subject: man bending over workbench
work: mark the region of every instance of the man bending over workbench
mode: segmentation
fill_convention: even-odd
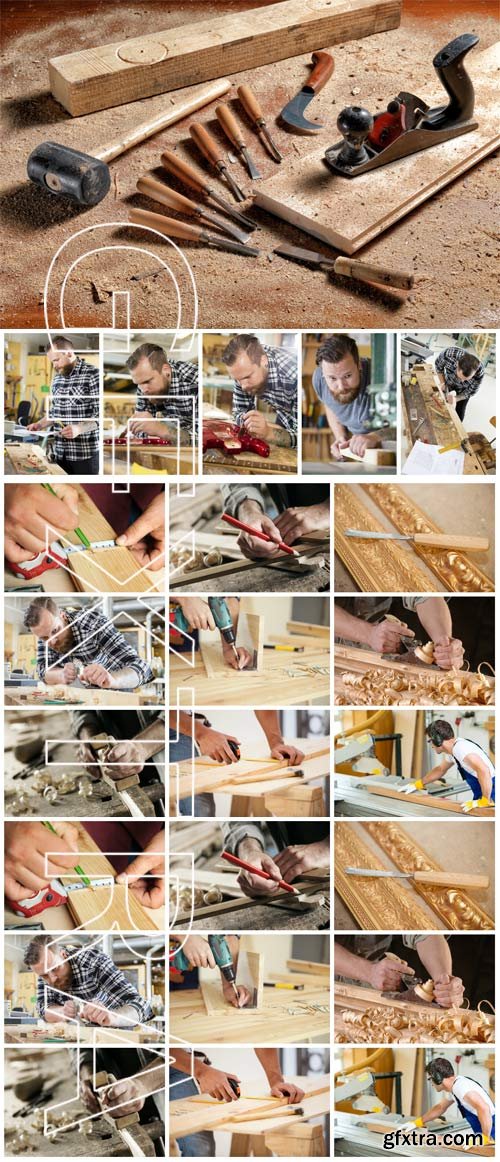
[[[140,436],[148,435],[169,439],[176,445],[191,445],[193,441],[193,415],[196,427],[198,396],[198,369],[197,364],[171,359],[157,343],[145,342],[134,350],[127,360],[125,366],[130,372],[133,383],[137,386],[136,409],[129,423],[129,429],[132,434]]]
[[[223,353],[222,358],[235,382],[233,396],[232,417],[234,422],[245,429],[252,436],[263,439],[270,444],[293,448],[297,447],[297,402],[298,380],[297,357],[295,352],[261,343],[255,334],[242,334],[233,337]],[[259,401],[266,402],[277,418],[274,423],[258,410]]]
[[[96,608],[60,608],[49,595],[35,598],[26,609],[23,626],[37,638],[37,669],[39,677],[48,685],[66,684],[71,685],[79,679],[90,686],[114,690],[131,690],[152,680],[153,674],[148,664],[141,660],[137,652],[106,616]]]
[[[246,532],[240,532],[237,543],[244,556],[253,559],[271,559],[282,552],[276,543],[283,542],[291,546],[302,537],[312,532],[321,531],[328,537],[330,530],[330,485],[316,484],[289,484],[271,483],[264,485],[250,483],[221,485],[225,512],[270,537],[272,542],[266,542]],[[266,514],[265,499],[265,487],[269,493],[278,513],[275,519]]]
[[[413,639],[416,635],[405,624],[389,616],[393,597],[337,597],[335,603],[335,642],[343,645],[352,644],[365,646],[377,653],[390,655],[401,654],[403,660],[417,660],[411,651],[406,652],[400,638]],[[441,670],[462,669],[464,658],[462,642],[453,636],[452,621],[446,598],[439,596],[407,596],[402,598],[404,607],[416,613],[420,622],[434,645],[434,662]]]
[[[72,711],[70,716],[75,735],[80,741],[80,758],[94,780],[100,779],[100,767],[97,754],[92,745],[92,740],[98,734],[107,733],[117,741],[107,750],[103,772],[116,781],[132,775],[139,775],[141,787],[147,787],[163,781],[155,763],[149,760],[161,755],[165,747],[165,711],[139,708],[115,714],[112,710],[83,706]],[[163,809],[160,800],[155,800],[155,813],[161,815]]]
[[[317,366],[312,376],[312,387],[323,405],[333,437],[330,452],[333,460],[342,460],[343,450],[348,448],[356,455],[363,456],[367,448],[381,447],[383,440],[396,440],[396,431],[394,427],[373,428],[371,409],[371,397],[368,388],[371,382],[371,359],[360,356],[356,341],[349,335],[329,335],[319,346],[316,355]]]
[[[50,388],[50,399],[47,416],[28,426],[28,430],[35,431],[51,428],[56,420],[63,421],[53,442],[53,453],[57,464],[69,475],[99,475],[99,370],[77,355],[70,340],[62,336],[57,336],[49,342],[46,348],[47,357],[52,364],[55,372]]]
[[[443,1056],[432,1060],[426,1067],[426,1073],[437,1092],[444,1094],[443,1099],[421,1116],[402,1124],[397,1128],[404,1132],[413,1129],[422,1129],[436,1119],[444,1116],[455,1102],[461,1117],[465,1119],[470,1127],[472,1134],[478,1135],[483,1146],[490,1145],[495,1142],[495,1106],[488,1092],[478,1081],[463,1074],[456,1073],[453,1064]]]
[[[200,1093],[209,1095],[217,1100],[229,1103],[237,1101],[240,1094],[240,1079],[237,1075],[214,1067],[209,1059],[203,1051],[195,1050],[193,1055],[190,1051],[173,1046],[170,1050],[171,1064],[169,1082],[169,1101],[195,1096]],[[270,1096],[282,1098],[286,1097],[290,1105],[299,1104],[304,1096],[304,1092],[296,1084],[285,1079],[280,1066],[278,1048],[253,1048],[268,1080]],[[204,1130],[176,1139],[179,1150],[182,1157],[198,1157],[215,1156],[215,1140],[213,1131]]]
[[[335,938],[334,955],[335,980],[339,982],[365,984],[381,992],[401,992],[401,1000],[410,999],[411,985],[407,980],[408,989],[403,987],[403,978],[414,974],[414,970],[401,959],[388,956],[394,937],[390,935],[355,934]],[[433,1001],[443,1008],[459,1007],[463,1004],[464,986],[461,978],[453,975],[452,957],[448,944],[449,937],[439,934],[418,933],[412,935],[405,933],[402,938],[405,947],[416,950],[422,964],[433,981],[434,987]]]
[[[455,764],[460,774],[470,787],[473,797],[462,804],[462,810],[466,813],[478,807],[494,805],[495,799],[495,768],[486,752],[476,742],[456,736],[452,726],[445,719],[437,719],[426,728],[426,733],[435,751],[443,756],[442,761],[419,779],[409,783],[402,789],[408,794],[424,790],[431,783],[443,778]]]
[[[269,874],[271,879],[265,879],[246,870],[241,870],[237,881],[246,896],[258,899],[275,895],[282,890],[279,885],[280,879],[292,885],[294,880],[314,869],[324,869],[325,875],[329,875],[330,861],[330,830],[328,822],[302,820],[298,821],[275,820],[270,818],[264,822],[278,850],[278,854],[272,857],[266,851],[266,841],[262,824],[252,821],[227,822],[221,824],[225,850]]]
[[[50,934],[36,934],[27,946],[24,958],[24,965],[37,975],[37,1013],[48,1024],[69,1019],[104,1027],[132,1027],[153,1019],[153,1011],[148,1001],[142,997],[125,975],[95,943],[83,946],[60,942]]]
[[[454,407],[459,418],[463,421],[466,408],[470,398],[479,390],[484,377],[485,370],[483,365],[477,356],[457,346],[451,346],[439,353],[434,364],[438,379],[448,402]]]
[[[169,716],[169,763],[178,762],[193,758],[193,741],[198,754],[228,765],[238,762],[239,740],[231,734],[213,729],[204,713],[197,712],[192,717],[190,712],[171,710]],[[253,710],[255,716],[265,735],[268,745],[271,759],[286,760],[290,766],[299,766],[305,757],[303,752],[293,745],[285,742],[280,728],[278,711],[274,709],[268,710]],[[179,811],[180,815],[208,816],[213,817],[215,813],[215,802],[213,794],[206,792],[194,796],[194,805],[190,797],[179,800]]]

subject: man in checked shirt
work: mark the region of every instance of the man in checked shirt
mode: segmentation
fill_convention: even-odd
[[[233,422],[244,427],[251,436],[261,438],[271,444],[293,448],[297,447],[297,403],[298,381],[297,357],[294,351],[262,344],[255,334],[242,334],[233,337],[224,351],[222,358],[235,382],[232,414]],[[274,423],[258,410],[258,401],[265,401],[277,417]]]
[[[34,431],[52,427],[56,420],[64,421],[53,443],[54,460],[68,475],[99,475],[99,370],[77,355],[70,340],[59,335],[50,341],[46,349],[48,359],[52,363],[55,374],[51,383],[48,416],[28,426],[28,430]]]
[[[152,1020],[153,1011],[148,1001],[142,998],[136,988],[106,954],[95,944],[81,947],[68,941],[62,943],[52,935],[39,934],[28,943],[23,963],[37,975],[37,1011],[41,1019],[49,1024],[70,1018],[105,1027],[130,1027]],[[76,1001],[84,1002],[80,1007]]]
[[[95,607],[79,608],[60,608],[49,595],[35,598],[26,609],[23,626],[38,639],[37,656],[37,669],[40,679],[48,685],[71,684],[79,679],[89,685],[105,689],[131,690],[152,680],[153,674],[148,664],[141,659],[133,647],[106,616]]]
[[[198,396],[198,369],[197,364],[171,359],[160,345],[146,342],[135,349],[127,360],[126,365],[137,388],[136,411],[129,424],[130,431],[137,436],[150,435],[170,439],[177,445],[191,445],[193,441],[193,420],[196,428]]]

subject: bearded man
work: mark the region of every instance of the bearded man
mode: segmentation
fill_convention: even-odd
[[[323,403],[330,428],[334,438],[329,448],[333,460],[342,460],[344,449],[348,448],[357,455],[363,456],[366,449],[380,447],[383,441],[396,438],[395,428],[387,427],[372,429],[373,419],[370,393],[368,389],[371,381],[371,359],[360,356],[356,341],[347,334],[332,334],[320,344],[316,354],[317,366],[313,374],[312,384],[318,398]]]

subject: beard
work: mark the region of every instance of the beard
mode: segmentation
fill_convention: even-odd
[[[64,654],[70,649],[73,643],[73,637],[71,629],[68,627],[57,631],[53,638],[51,638],[48,644],[53,651],[59,654]]]
[[[353,401],[359,393],[359,386],[354,388],[343,388],[335,390],[330,389],[332,395],[336,402],[343,404],[347,404]]]

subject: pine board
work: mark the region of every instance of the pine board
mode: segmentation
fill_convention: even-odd
[[[322,643],[321,648],[311,648],[309,641],[303,655],[286,654],[265,651],[261,672],[237,672],[228,666],[216,677],[208,678],[200,653],[196,654],[194,666],[189,666],[180,658],[171,653],[169,657],[170,687],[170,697],[175,699],[185,688],[194,687],[197,704],[209,706],[232,705],[256,707],[271,707],[293,705],[306,706],[312,703],[326,704],[329,699],[329,675],[317,674],[307,674],[296,668],[294,659],[299,658],[301,666],[308,664],[329,667],[329,652]],[[289,669],[297,675],[292,680],[288,675]],[[276,639],[270,635],[271,641]]]
[[[233,794],[260,795],[273,790],[283,790],[290,786],[301,785],[308,780],[326,776],[329,771],[329,746],[317,748],[314,740],[295,739],[293,743],[305,751],[305,758],[299,768],[304,770],[304,780],[293,777],[289,779],[272,778],[277,772],[289,769],[288,761],[273,761],[263,759],[261,762],[243,759],[231,765],[204,762],[203,758],[194,761],[196,793],[213,792],[219,789]],[[191,794],[192,780],[192,767],[191,760],[184,760],[177,764],[179,771],[179,798]],[[268,779],[256,782],[251,781],[262,774],[268,775]],[[234,780],[243,776],[249,780],[236,784]],[[172,775],[172,790],[175,795],[176,779]]]
[[[350,256],[356,252],[497,149],[500,144],[497,79],[498,43],[488,49],[472,53],[467,64],[476,92],[475,118],[478,122],[478,129],[440,145],[397,161],[388,166],[348,179],[330,170],[324,161],[324,147],[304,157],[288,157],[285,171],[254,188],[254,203]],[[421,76],[419,87],[422,96],[430,105],[443,103],[443,89]],[[400,79],[391,76],[389,96],[406,87],[406,60],[402,54]]]
[[[425,793],[413,793],[409,795],[392,787],[385,788],[380,785],[374,785],[371,780],[367,780],[364,789],[376,796],[382,798],[391,798],[405,803],[411,807],[411,803],[431,809],[434,808],[464,817],[460,803],[437,797]],[[495,808],[491,807],[479,807],[468,813],[475,817],[494,818]]]
[[[234,1103],[218,1102],[214,1100],[213,1104],[203,1101],[197,1096],[173,1101],[169,1105],[170,1137],[178,1138],[201,1130],[222,1127],[232,1131],[239,1123],[231,1123],[231,1117],[246,1113],[255,1113],[257,1121],[259,1114],[274,1109],[279,1109],[287,1103],[285,1098],[281,1101],[263,1094],[261,1098],[247,1098],[243,1096]],[[300,1104],[304,1109],[304,1120],[315,1114],[307,1112],[309,1099],[321,1094],[328,1104],[330,1093],[329,1076],[324,1074],[322,1078],[297,1077],[293,1079],[305,1092],[305,1097]],[[264,1079],[259,1088],[266,1089],[266,1083]],[[270,1129],[273,1122],[265,1127]],[[281,1127],[281,1117],[279,1121]]]
[[[114,883],[112,904],[109,906],[111,887],[95,888],[83,888],[69,894],[67,906],[76,926],[82,926],[88,931],[109,931],[113,929],[121,931],[156,931],[163,923],[163,910],[158,908],[158,918],[152,910],[145,910],[126,885],[118,885]],[[76,861],[91,878],[98,878],[111,875],[114,881],[116,873],[111,863],[102,852],[83,826],[79,826],[78,851],[87,853]],[[68,882],[75,883],[74,875]],[[107,908],[106,915],[100,916]],[[63,883],[65,877],[60,877]]]
[[[176,991],[170,991],[170,1032],[173,1037],[185,1040],[191,1045],[228,1044],[276,1045],[301,1043],[322,1036],[328,1041],[330,1021],[329,1007],[330,999],[328,987],[308,987],[302,992],[265,988],[262,1006],[256,1009],[236,1009],[225,1001],[218,981],[204,982],[201,989]],[[308,1002],[327,1007],[327,1013],[299,1011],[298,1006]],[[294,1016],[290,1014],[289,1009],[294,1009]]]
[[[84,592],[102,592],[133,593],[161,591],[163,587],[163,570],[151,573],[147,570],[142,570],[137,560],[128,548],[117,546],[109,549],[88,550],[69,555],[67,564],[77,589]],[[79,526],[91,542],[110,540],[115,540],[115,531],[83,488],[78,485],[79,501]],[[63,544],[81,545],[76,533],[70,533],[62,539]]]
[[[401,0],[309,0],[305,6],[302,0],[286,0],[260,9],[231,12],[196,23],[189,23],[162,31],[153,28],[144,35],[115,44],[94,47],[49,59],[49,77],[52,94],[74,117],[248,69],[250,44],[252,68],[302,54],[323,47],[398,27],[401,15]]]
[[[249,674],[256,673],[262,669],[263,660],[264,628],[264,618],[259,615],[246,612],[240,609],[237,632],[236,645],[243,646],[256,653],[256,662],[254,670],[248,670]],[[214,634],[200,639],[200,650],[207,677],[216,679],[225,676],[225,672],[230,669],[224,659],[220,640],[213,641]]]

